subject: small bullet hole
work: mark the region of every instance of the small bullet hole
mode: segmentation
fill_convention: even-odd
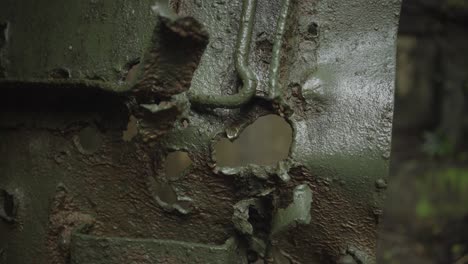
[[[167,157],[166,156],[165,166],[165,170],[166,178],[170,180],[176,180],[182,177],[183,177],[185,171],[192,165],[192,161],[189,156],[188,153],[180,151],[174,151],[176,152],[169,153]]]
[[[8,222],[13,222],[16,212],[16,206],[14,196],[5,190],[0,190],[0,217],[2,218]]]
[[[124,141],[129,142],[136,136],[138,135],[138,121],[136,117],[132,115],[129,118],[129,120],[127,126],[127,128],[124,132],[123,130],[123,135],[122,137]]]
[[[313,37],[317,37],[318,35],[318,24],[316,22],[312,22],[308,27],[308,33]]]
[[[187,119],[183,119],[181,122],[183,128],[187,128],[190,124],[189,120]]]
[[[134,60],[126,65],[127,73],[125,79],[125,80],[127,83],[131,83],[135,81],[138,76],[138,67],[140,63],[139,60]]]
[[[7,41],[8,41],[8,22],[2,22],[4,23],[0,23],[0,49],[4,47],[5,46]]]
[[[67,79],[71,78],[71,74],[69,69],[63,68],[56,68],[50,72],[49,76],[54,79]]]
[[[93,126],[89,126],[81,130],[79,134],[74,137],[74,142],[80,153],[85,154],[92,154],[96,152],[100,147],[103,142],[103,139],[101,134],[99,130]]]

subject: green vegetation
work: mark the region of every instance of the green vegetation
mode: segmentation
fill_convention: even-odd
[[[417,182],[416,188],[420,198],[419,199],[416,205],[416,212],[417,216],[424,219],[433,218],[443,218],[452,217],[456,218],[461,217],[468,213],[468,168],[446,168],[434,171],[431,171],[424,175],[422,179]]]

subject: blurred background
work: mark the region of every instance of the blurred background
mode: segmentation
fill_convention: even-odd
[[[378,263],[403,263],[416,264],[445,263],[468,264],[468,58],[468,0],[403,0],[398,42],[397,75],[390,181],[384,219],[380,232]]]

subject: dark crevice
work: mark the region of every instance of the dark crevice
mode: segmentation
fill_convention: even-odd
[[[16,209],[17,207],[16,202],[14,196],[5,190],[1,189],[0,190],[0,219],[1,219],[8,223],[13,223],[16,213]]]
[[[8,31],[9,23],[7,22],[2,22],[4,23],[0,23],[0,78],[4,78],[6,77],[5,60],[4,56],[6,56],[3,53],[8,41]]]
[[[94,87],[76,84],[58,84],[42,82],[15,82],[4,82],[0,83],[0,110],[4,111],[23,112],[31,111],[36,112],[55,111],[60,112],[64,111],[73,112],[103,112],[115,111],[115,109],[120,109],[120,111],[126,111],[125,101],[128,100],[123,96]]]

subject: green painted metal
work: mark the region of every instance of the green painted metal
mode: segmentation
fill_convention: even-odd
[[[241,20],[236,49],[235,61],[236,69],[243,83],[243,87],[234,95],[226,95],[216,96],[209,94],[201,95],[195,94],[190,97],[192,103],[206,107],[214,107],[237,108],[245,104],[254,96],[258,81],[256,76],[249,66],[249,59],[252,35],[257,0],[244,0]]]
[[[157,21],[154,14],[151,10],[154,1],[147,0],[135,2],[121,1],[54,1],[42,2],[23,0],[18,1],[8,0],[2,2],[2,7],[0,11],[0,21],[9,23],[8,41],[5,47],[7,53],[5,57],[5,74],[7,78],[16,80],[49,79],[50,75],[60,71],[65,72],[65,76],[74,79],[81,79],[107,82],[117,86],[123,83],[124,76],[128,63],[139,58],[150,41],[153,29]]]
[[[275,38],[274,43],[273,49],[271,57],[269,76],[269,82],[268,82],[270,90],[268,96],[270,99],[275,100],[281,95],[281,91],[279,88],[279,73],[282,56],[283,43],[289,11],[291,7],[291,0],[283,0],[282,8],[280,14],[277,25],[277,30]]]
[[[268,262],[288,263],[335,263],[345,260],[361,263],[375,263],[376,236],[387,179],[393,105],[395,41],[400,1],[338,0],[299,1],[221,1],[217,0],[171,1],[53,1],[7,0],[0,4],[0,29],[4,31],[0,44],[0,155],[7,158],[0,159],[0,189],[12,194],[17,208],[13,221],[0,221],[0,258],[6,263],[65,263],[71,258],[74,263],[116,263],[136,249],[148,252],[150,259],[135,259],[134,263],[147,263],[162,257],[175,257],[174,263],[186,263],[187,257],[198,257],[202,264],[249,253],[250,261],[260,258]],[[213,146],[222,136],[234,140],[245,127],[267,114],[280,115],[293,129],[293,142],[287,159],[273,166],[251,165],[239,168],[217,167]],[[183,176],[173,179],[165,175],[165,156],[176,150],[187,152],[193,163]],[[122,136],[129,125],[127,120],[135,120],[137,135],[125,141]],[[236,237],[236,252],[228,244],[218,247],[231,237]],[[89,227],[83,235],[74,232],[83,224]],[[238,94],[239,80],[244,87]],[[165,42],[173,37],[179,41]]]
[[[190,97],[192,104],[208,107],[219,108],[238,108],[247,103],[253,98],[256,93],[256,89],[258,81],[256,75],[248,66],[249,56],[253,29],[256,4],[257,0],[244,0],[241,22],[237,45],[236,58],[236,69],[245,86],[235,95],[226,95],[214,96],[209,94],[203,95],[192,94]],[[268,98],[276,100],[282,94],[279,89],[278,79],[282,48],[285,29],[290,7],[290,0],[283,0],[282,7],[277,24],[277,30],[271,57],[269,77],[269,85]]]
[[[274,236],[288,228],[294,227],[301,224],[304,225],[310,224],[311,218],[311,206],[313,194],[309,186],[305,185],[298,185],[294,190],[293,202],[287,208],[283,209],[279,209],[277,213],[273,217],[272,221],[272,225],[271,236]]]
[[[193,243],[186,243],[178,241],[162,240],[113,238],[111,237],[99,237],[80,234],[75,234],[72,238],[71,264],[110,264],[133,263],[146,263],[150,264],[165,263],[223,264],[242,264],[247,263],[246,257],[240,252],[234,239],[227,240],[225,244],[218,246]]]

